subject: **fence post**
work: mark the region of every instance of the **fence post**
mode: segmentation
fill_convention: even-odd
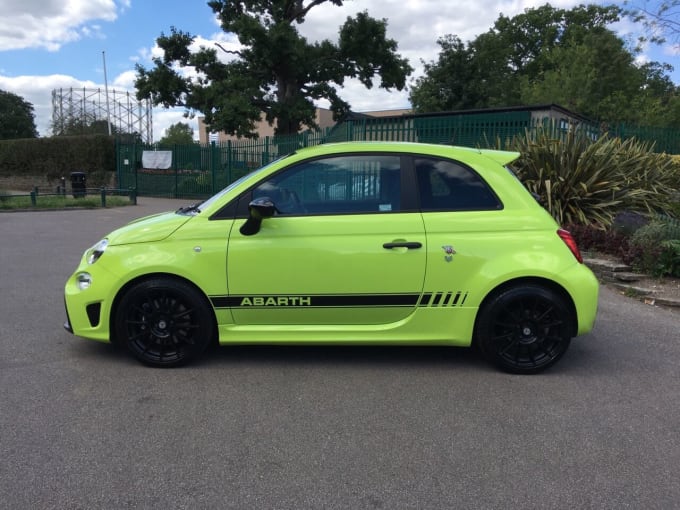
[[[210,144],[210,157],[209,161],[211,176],[211,192],[212,194],[216,193],[216,166],[215,162],[217,158],[216,157],[216,144],[214,140]]]
[[[266,165],[269,161],[270,160],[269,155],[269,136],[265,136],[265,146],[264,150],[262,154],[262,159],[261,164],[262,166]]]
[[[227,184],[231,184],[233,180],[233,165],[232,144],[231,140],[227,140],[227,152],[226,156],[227,164]]]

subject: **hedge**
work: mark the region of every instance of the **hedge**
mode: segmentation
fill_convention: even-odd
[[[83,171],[99,180],[108,180],[107,176],[113,175],[116,169],[115,150],[115,137],[110,137],[106,135],[85,135],[81,136],[64,136],[44,138],[9,140],[0,140],[0,176],[5,177],[30,175],[43,176],[50,180],[55,180],[63,176],[67,176],[74,171]]]

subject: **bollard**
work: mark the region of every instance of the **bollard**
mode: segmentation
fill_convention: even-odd
[[[101,205],[102,207],[106,207],[106,189],[107,188],[103,187],[101,189]]]
[[[133,205],[137,205],[137,199],[136,188],[132,187],[130,187],[129,190],[129,196],[130,200]]]
[[[37,188],[30,192],[31,201],[31,205],[34,207],[36,207],[37,203],[36,197],[37,193],[36,192]]]

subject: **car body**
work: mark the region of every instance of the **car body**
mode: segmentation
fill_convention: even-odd
[[[575,244],[506,167],[519,153],[424,144],[363,142],[324,145],[298,150],[240,179],[201,204],[137,220],[113,232],[87,251],[65,287],[68,330],[81,337],[124,345],[141,361],[152,366],[176,366],[195,359],[214,338],[221,344],[276,343],[301,344],[390,344],[470,346],[475,341],[487,358],[504,370],[521,373],[539,372],[561,359],[572,337],[590,331],[596,318],[598,285],[591,271],[583,264]]]

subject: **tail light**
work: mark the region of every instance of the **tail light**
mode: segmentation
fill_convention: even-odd
[[[583,263],[583,258],[580,252],[576,242],[570,232],[561,228],[556,231],[558,235],[567,246],[570,250],[579,263]]]

